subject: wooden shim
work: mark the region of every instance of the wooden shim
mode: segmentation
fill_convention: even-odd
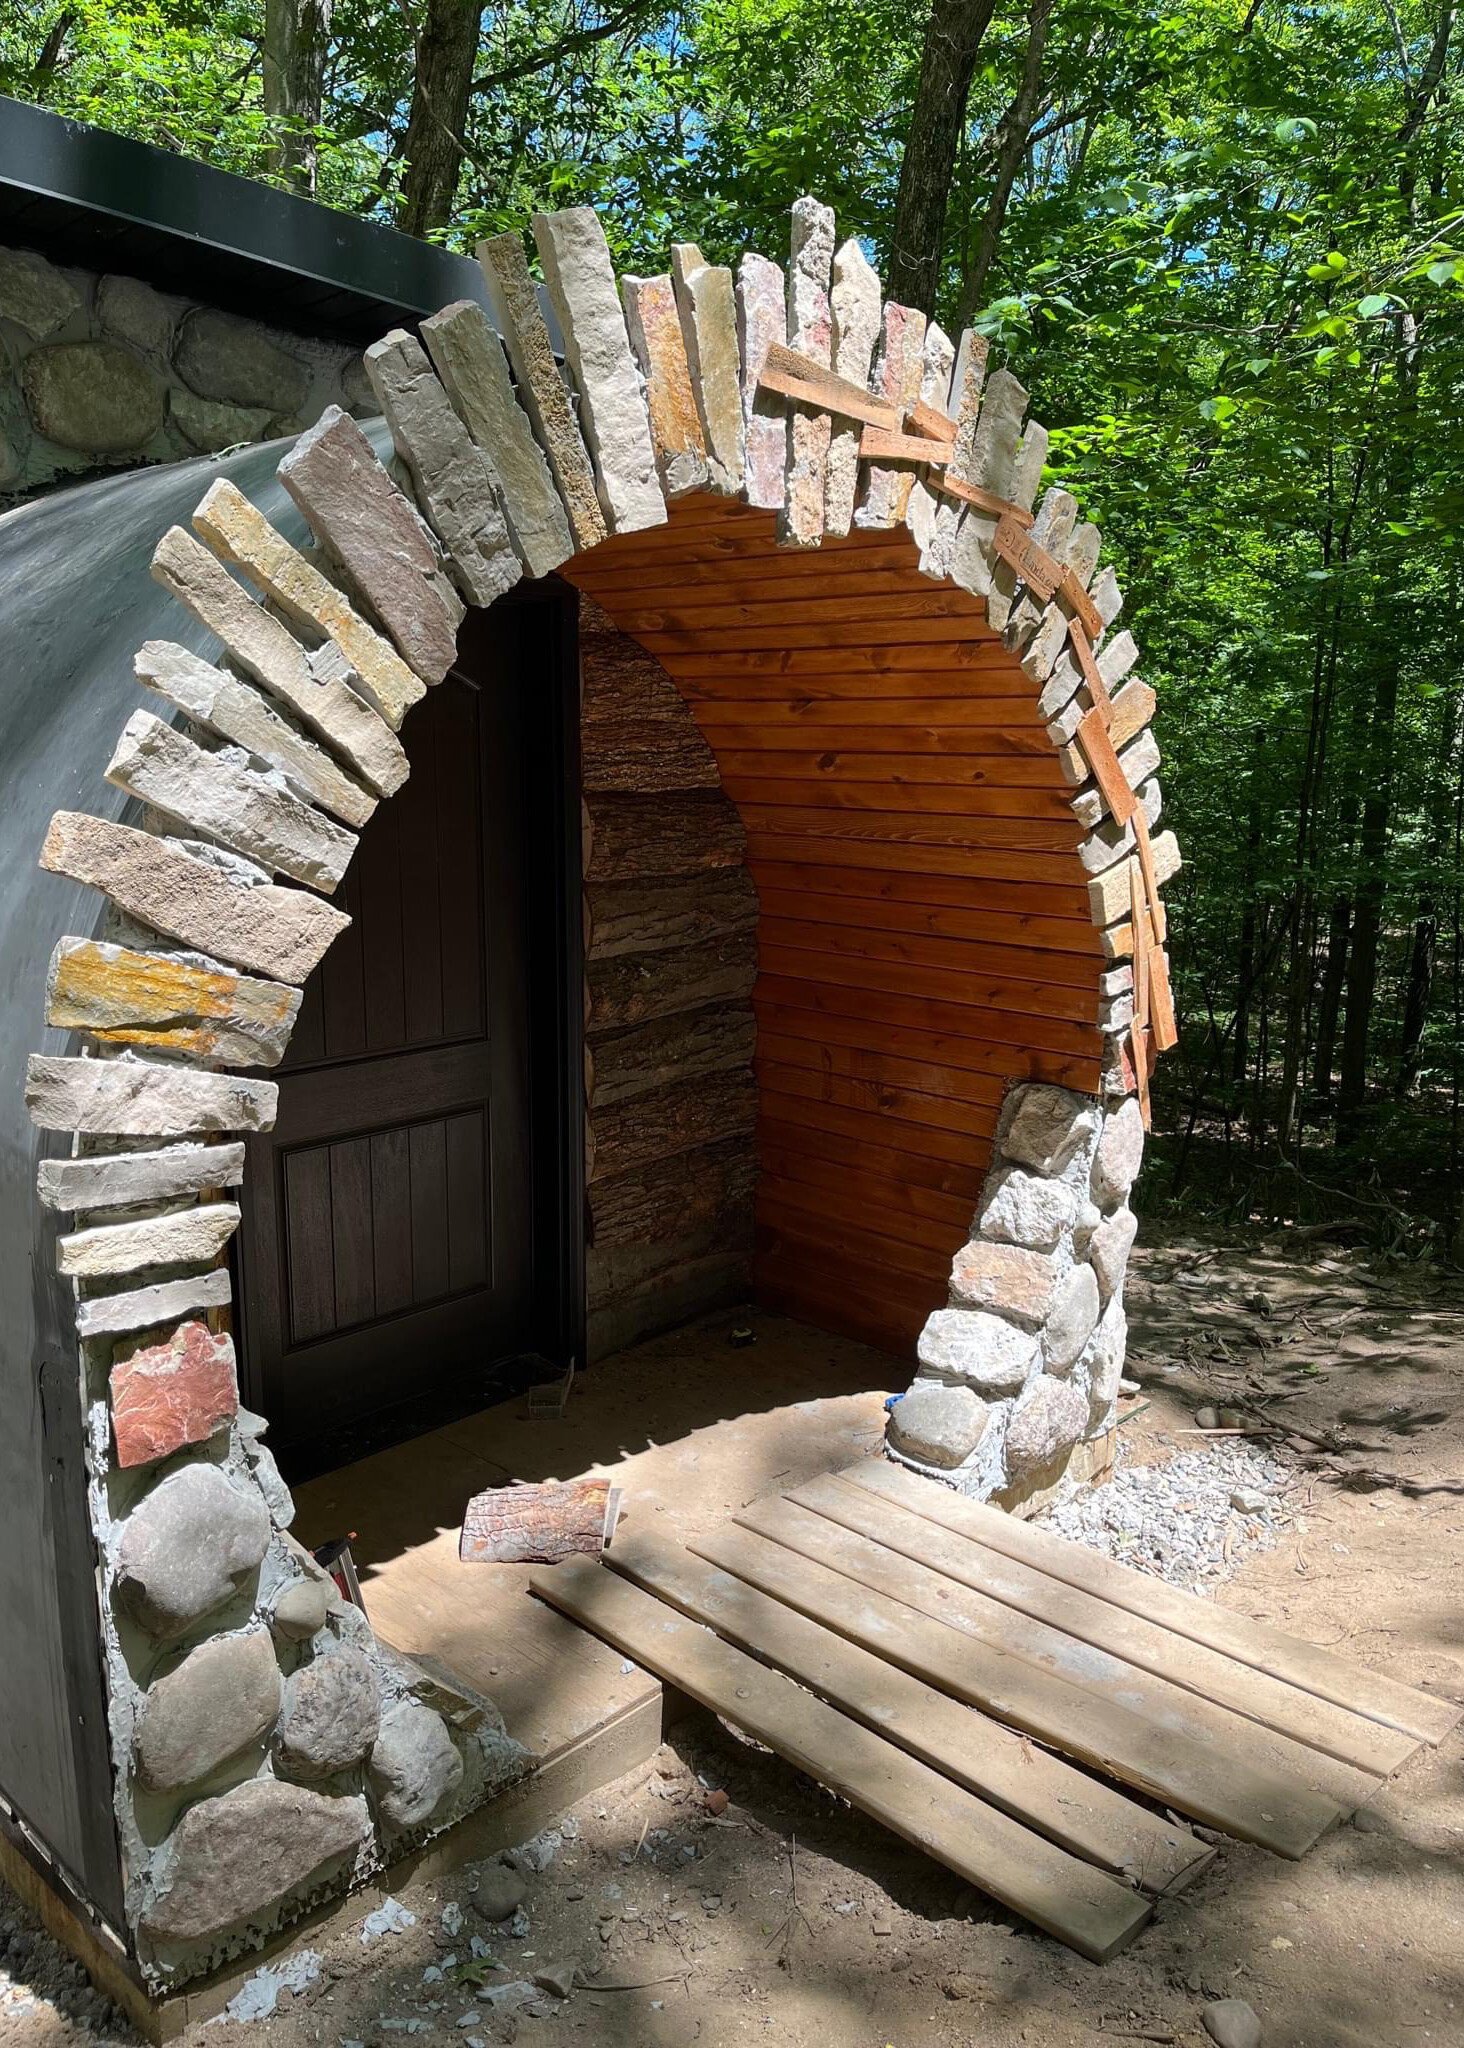
[[[909,1491],[923,1483],[905,1468],[884,1463],[889,1484],[876,1472],[861,1486],[840,1477],[821,1478],[789,1493],[791,1499],[1023,1614],[1051,1626],[1334,1758],[1380,1777],[1392,1775],[1417,1748],[1414,1739],[1316,1698],[1207,1647],[1175,1635],[1163,1625],[1114,1607],[1100,1597],[1055,1581],[1030,1564],[1009,1558],[972,1537],[925,1520],[910,1502]]]
[[[901,414],[896,406],[880,399],[806,355],[783,344],[771,345],[758,379],[758,392],[768,392],[891,431],[899,431]]]
[[[1151,1129],[1148,1050],[1146,1035],[1148,1029],[1150,985],[1149,966],[1151,938],[1149,921],[1144,904],[1142,879],[1138,862],[1130,860],[1127,864],[1129,874],[1133,939],[1133,1006],[1129,1037],[1138,1096],[1144,1130]]]
[[[1135,839],[1146,899],[1156,942],[1162,946],[1167,938],[1167,921],[1156,874],[1153,848],[1147,814],[1142,805],[1137,805],[1135,813]]]
[[[1092,641],[1096,641],[1105,631],[1105,622],[1101,613],[1091,598],[1085,585],[1071,566],[1063,566],[1056,594],[1070,615],[1070,625],[1077,624]]]
[[[904,427],[908,433],[937,441],[949,448],[954,445],[958,432],[958,423],[938,407],[923,400],[919,400],[905,412]]]
[[[1301,1856],[1341,1816],[1338,1801],[1309,1783],[1301,1771],[1252,1762],[1242,1744],[1217,1739],[1217,1722],[1252,1728],[1175,1692],[1153,1711],[1164,1688],[1145,1684],[1138,1672],[1010,1612],[782,1499],[757,1501],[736,1518],[741,1526],[692,1543],[695,1551],[903,1667],[1048,1744],[1192,1816],[1293,1859]],[[1378,1781],[1354,1772],[1357,1805],[1373,1795]],[[1345,1770],[1304,1753],[1319,1779]]]
[[[1167,954],[1162,946],[1155,946],[1149,957],[1151,1022],[1156,1051],[1162,1053],[1172,1049],[1179,1041],[1169,977]]]
[[[580,1552],[597,1557],[613,1535],[622,1492],[607,1479],[593,1478],[563,1484],[552,1482],[487,1489],[468,1501],[459,1546],[459,1560],[469,1563],[553,1563]]]
[[[836,1707],[1077,1856],[1154,1894],[1179,1889],[1208,1864],[1214,1854],[1183,1825],[1165,1821],[986,1717],[666,1540],[640,1536],[618,1546],[608,1559],[614,1569],[731,1642],[776,1666]]]
[[[859,452],[861,460],[883,463],[892,461],[921,463],[935,467],[944,466],[949,459],[949,447],[922,436],[870,426],[866,426],[861,436]]]
[[[1005,519],[1021,530],[1030,529],[1034,523],[1034,514],[984,487],[971,484],[945,470],[934,472],[929,479],[931,486],[940,493],[1000,520]]]
[[[1069,638],[1075,660],[1091,698],[1093,707],[1099,713],[1106,731],[1112,726],[1114,713],[1110,693],[1100,670],[1091,640],[1080,621],[1075,618],[1069,621]]]
[[[898,1493],[924,1519],[967,1535],[1066,1584],[1082,1589],[1326,1700],[1437,1746],[1461,1719],[1462,1707],[1350,1662],[1268,1624],[1181,1591],[1160,1580],[1062,1538],[1044,1528],[913,1477]],[[884,1492],[891,1467],[871,1459],[844,1469],[839,1478],[877,1492]]]
[[[1116,826],[1122,830],[1141,807],[1115,751],[1102,712],[1096,707],[1085,714],[1078,728],[1077,740]]]
[[[877,1821],[1094,1961],[1105,1961],[1131,1941],[1152,1912],[1149,1903],[1101,1872],[1060,1850],[774,1671],[600,1566],[578,1560],[531,1576],[530,1590],[747,1733]]]
[[[1004,512],[998,520],[993,546],[998,556],[1005,560],[1028,590],[1045,604],[1055,596],[1061,580],[1062,567],[1009,513]]]

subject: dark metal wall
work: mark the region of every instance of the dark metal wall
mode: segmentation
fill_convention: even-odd
[[[213,477],[229,475],[291,539],[304,539],[303,524],[274,477],[284,443],[272,443],[226,458],[125,473],[51,496],[0,517],[0,1515],[0,1793],[46,1843],[83,1892],[120,1926],[121,1904],[103,1698],[92,1548],[86,1509],[70,1293],[55,1280],[54,1224],[36,1204],[36,1159],[66,1142],[34,1130],[22,1099],[27,1054],[67,1049],[66,1035],[43,1028],[43,996],[48,958],[59,935],[96,929],[102,901],[95,893],[38,870],[36,860],[49,818],[60,807],[122,817],[128,801],[101,778],[121,727],[140,700],[131,657],[145,638],[164,635],[207,652],[207,637],[150,577],[148,560],[167,526],[185,523]]]

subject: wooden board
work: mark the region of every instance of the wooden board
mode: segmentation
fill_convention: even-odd
[[[1216,1717],[1188,1713],[1129,1668],[1061,1638],[1049,1647],[1038,1624],[1011,1625],[992,1604],[786,1501],[766,1499],[743,1511],[738,1526],[692,1542],[698,1554],[954,1695],[1197,1819],[1295,1859],[1340,1817],[1343,1805],[1307,1778],[1336,1777],[1342,1766],[1306,1772],[1279,1743],[1217,1743]],[[1378,1782],[1357,1773],[1358,1805]]]
[[[1214,1854],[1188,1828],[1148,1812],[1102,1783],[1033,1746],[1023,1737],[800,1615],[782,1603],[665,1540],[635,1536],[621,1541],[605,1557],[613,1570],[794,1678],[844,1712],[1077,1856],[1155,1895],[1179,1889],[1209,1864]]]
[[[906,1486],[889,1489],[852,1485],[838,1478],[814,1481],[786,1497],[1013,1609],[1300,1742],[1379,1777],[1391,1775],[1417,1747],[1415,1740],[1315,1698],[1148,1620],[1057,1581],[966,1536],[927,1522],[902,1496],[920,1482],[902,1471]]]
[[[1060,1582],[1088,1592],[1303,1690],[1430,1744],[1440,1744],[1464,1715],[1464,1708],[1362,1667],[1262,1622],[1186,1594],[1160,1580],[1068,1542],[1045,1529],[906,1474],[885,1463],[873,1460],[847,1469],[840,1477],[873,1493],[896,1495],[928,1521],[972,1537],[1007,1556],[1030,1564]]]
[[[1040,1837],[931,1768],[688,1618],[673,1617],[666,1605],[594,1562],[576,1560],[533,1575],[532,1589],[543,1599],[754,1737],[885,1826],[1093,1960],[1105,1961],[1131,1941],[1150,1916],[1150,1904],[1116,1880]]]
[[[897,429],[900,423],[900,410],[886,401],[877,398],[862,387],[833,372],[813,358],[777,342],[770,347],[758,379],[758,390],[771,392],[802,403],[874,425]]]

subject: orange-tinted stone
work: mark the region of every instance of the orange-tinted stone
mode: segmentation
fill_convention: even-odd
[[[119,1466],[128,1468],[156,1461],[189,1444],[202,1442],[238,1412],[238,1394],[234,1350],[228,1334],[214,1335],[202,1321],[194,1319],[180,1324],[168,1341],[140,1349],[113,1366],[110,1377],[113,1422]]]

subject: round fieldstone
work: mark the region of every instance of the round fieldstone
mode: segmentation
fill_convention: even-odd
[[[239,1593],[257,1570],[269,1543],[270,1519],[259,1493],[236,1486],[222,1471],[207,1463],[194,1463],[171,1474],[149,1493],[126,1521],[117,1550],[115,1591],[119,1602],[150,1634],[162,1639],[180,1635]]]
[[[1012,1411],[1006,1439],[1007,1472],[1014,1478],[1045,1470],[1067,1454],[1082,1436],[1088,1419],[1088,1400],[1071,1382],[1044,1374],[1034,1381]]]
[[[195,308],[186,315],[181,326],[174,358],[175,367],[192,391],[202,398],[220,400],[239,406],[265,408],[268,414],[293,413],[305,402],[311,378],[305,366],[269,339],[256,325],[207,308]]]
[[[175,388],[169,394],[169,407],[171,418],[189,444],[200,452],[213,453],[262,438],[271,416],[265,408],[247,408],[202,398],[187,390]]]
[[[1072,1267],[1059,1287],[1053,1309],[1043,1329],[1044,1368],[1050,1373],[1062,1375],[1070,1371],[1097,1325],[1100,1311],[1100,1298],[1097,1278],[1090,1264],[1080,1263]]]
[[[1089,1390],[1089,1434],[1106,1425],[1118,1394],[1126,1350],[1127,1324],[1121,1299],[1115,1295],[1108,1303],[1098,1324],[1088,1354]]]
[[[421,1703],[408,1700],[398,1704],[382,1717],[379,1733],[370,1751],[369,1780],[383,1817],[399,1830],[423,1825],[435,1817],[450,1802],[460,1788],[464,1773],[463,1760],[441,1716]]]
[[[272,1912],[292,1895],[358,1854],[372,1831],[365,1797],[333,1797],[265,1777],[239,1786],[222,1796],[197,1803],[185,1812],[160,1863],[154,1897],[142,1912],[141,1926],[156,1942],[202,1942]]]
[[[1068,1184],[1012,1166],[998,1171],[988,1179],[975,1222],[983,1236],[1037,1250],[1052,1251],[1075,1223],[1082,1207],[1082,1193]]]
[[[986,1429],[990,1412],[987,1404],[968,1387],[918,1380],[891,1411],[889,1430],[890,1444],[907,1456],[941,1469],[952,1469],[963,1463],[977,1447]]]
[[[987,1396],[1012,1394],[1022,1387],[1038,1366],[1039,1342],[1034,1334],[997,1315],[981,1310],[947,1309],[935,1311],[927,1320],[917,1345],[918,1362],[926,1371],[967,1385]]]
[[[499,1923],[512,1918],[527,1897],[527,1887],[521,1873],[499,1858],[483,1865],[469,1896],[475,1911],[490,1922]]]
[[[157,291],[139,279],[110,274],[100,280],[97,293],[97,311],[103,329],[143,353],[157,357],[165,357],[172,333],[173,316],[167,304]]]
[[[956,1305],[991,1310],[1035,1328],[1045,1320],[1052,1308],[1060,1276],[1060,1263],[1052,1254],[1032,1251],[1017,1245],[973,1239],[955,1255],[949,1289]]]
[[[368,1659],[354,1650],[342,1649],[319,1655],[293,1674],[286,1683],[284,1709],[279,1722],[277,1742],[281,1761],[295,1775],[312,1778],[332,1776],[361,1762],[377,1741],[380,1723],[380,1703],[376,1675]]]
[[[41,435],[62,447],[99,455],[135,452],[152,439],[164,422],[164,392],[158,377],[130,351],[113,341],[97,340],[49,346],[35,351],[25,360],[22,376],[27,404],[34,426]]]
[[[1137,1098],[1130,1097],[1105,1120],[1092,1167],[1091,1184],[1094,1199],[1104,1207],[1126,1200],[1136,1178],[1142,1158],[1144,1139],[1142,1113]]]
[[[1061,1088],[1045,1085],[1029,1085],[1020,1090],[1017,1107],[1001,1143],[1005,1157],[1047,1175],[1060,1175],[1080,1149],[1090,1141],[1098,1126],[1098,1108],[1089,1098]]]
[[[1121,1290],[1130,1253],[1136,1238],[1137,1219],[1132,1210],[1126,1205],[1103,1220],[1092,1235],[1086,1252],[1098,1277],[1100,1290],[1105,1300]]]
[[[300,1579],[288,1586],[276,1599],[270,1617],[271,1625],[275,1632],[287,1641],[304,1641],[316,1635],[325,1624],[329,1610],[329,1592],[326,1586],[314,1579]]]
[[[65,276],[45,258],[34,251],[0,247],[0,317],[18,324],[33,340],[42,340],[64,324],[81,305],[81,296]]]
[[[247,1634],[213,1639],[191,1652],[176,1669],[156,1682],[144,1698],[135,1731],[134,1749],[139,1779],[152,1790],[168,1790],[201,1782],[226,1761],[262,1739],[273,1726],[282,1700],[280,1678],[269,1636],[257,1630]]]

